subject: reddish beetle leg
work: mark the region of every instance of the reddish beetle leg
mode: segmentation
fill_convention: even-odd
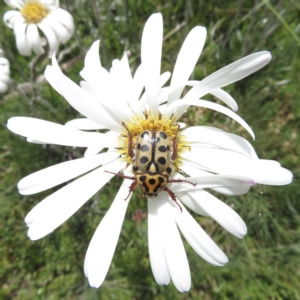
[[[135,177],[123,175],[118,174],[113,172],[107,171],[105,170],[104,172],[113,174],[119,177],[124,179],[128,179],[133,180],[133,182],[130,187],[129,189],[129,193],[127,197],[123,200],[126,201],[129,197],[130,195],[133,191],[137,184],[137,181]]]
[[[167,181],[169,182],[167,183],[180,182],[185,182],[190,184],[194,186],[194,188],[197,184],[198,183],[193,183],[189,181],[180,179],[172,179]]]
[[[178,126],[178,128],[175,136],[173,140],[173,146],[172,161],[174,161],[177,157],[177,137],[180,127],[179,123]]]
[[[123,121],[122,124],[125,128],[127,130],[128,136],[128,154],[132,159],[134,156],[133,149],[132,136],[128,128]]]
[[[176,203],[182,213],[182,208],[179,203],[178,204],[175,194],[168,188],[166,186],[164,190],[168,193],[172,200]]]

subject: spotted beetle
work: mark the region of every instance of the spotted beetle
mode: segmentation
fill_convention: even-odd
[[[123,200],[127,200],[131,193],[137,185],[138,185],[144,193],[139,197],[149,197],[147,198],[157,197],[158,193],[162,191],[166,191],[174,202],[177,204],[182,212],[182,209],[178,202],[174,193],[167,187],[167,183],[180,182],[185,182],[196,186],[196,184],[185,180],[177,179],[169,179],[174,170],[173,167],[174,167],[173,163],[177,157],[177,134],[173,140],[164,131],[158,130],[145,130],[137,137],[135,145],[133,145],[133,138],[125,123],[122,123],[128,133],[128,154],[132,159],[132,171],[135,176],[126,176],[107,171],[106,172],[114,174],[122,178],[134,180],[130,187],[128,196]],[[178,133],[180,127],[178,126],[177,133]]]

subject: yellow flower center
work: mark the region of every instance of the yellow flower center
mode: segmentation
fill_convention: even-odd
[[[119,138],[119,151],[122,156],[128,164],[132,163],[132,158],[129,156],[128,149],[129,151],[130,135],[132,140],[132,148],[136,143],[137,137],[146,130],[150,130],[163,131],[172,139],[176,138],[177,144],[177,157],[173,164],[177,167],[181,164],[180,155],[183,151],[190,151],[190,147],[185,140],[185,136],[181,135],[178,129],[178,124],[173,121],[175,120],[163,120],[160,116],[155,118],[149,117],[146,113],[146,119],[140,118],[134,118],[131,123],[126,123],[124,127],[124,132]]]
[[[20,11],[22,15],[28,23],[31,23],[36,24],[43,20],[47,15],[48,15],[49,11],[42,3],[34,1],[30,1],[32,2],[27,2],[24,6]]]

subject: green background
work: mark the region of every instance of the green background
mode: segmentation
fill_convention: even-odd
[[[254,146],[261,158],[276,160],[295,174],[294,183],[283,187],[257,186],[244,196],[234,197],[217,195],[241,215],[248,227],[248,234],[243,240],[233,237],[210,218],[193,215],[206,231],[229,257],[229,263],[223,267],[212,266],[204,261],[185,243],[191,269],[192,285],[190,292],[181,294],[172,285],[161,287],[155,283],[149,263],[147,240],[147,219],[143,218],[139,224],[134,220],[136,210],[146,214],[146,200],[138,199],[136,191],[130,204],[112,263],[105,281],[100,289],[91,289],[83,273],[83,263],[86,250],[95,229],[112,202],[121,182],[118,178],[114,179],[66,222],[53,233],[40,240],[33,242],[27,237],[24,217],[36,204],[62,186],[31,196],[22,196],[17,193],[16,183],[26,175],[59,162],[81,157],[85,149],[31,144],[8,131],[5,125],[8,118],[14,116],[30,116],[62,123],[80,116],[43,78],[43,71],[50,62],[47,58],[38,60],[34,57],[22,57],[17,53],[13,32],[0,21],[0,41],[11,64],[11,76],[13,81],[10,91],[0,97],[0,299],[189,299],[300,299],[300,241],[299,161],[299,140],[298,133],[300,121],[299,88],[300,4],[296,1],[236,1],[202,1],[190,0],[168,1],[144,1],[138,0],[100,1],[64,0],[60,5],[72,14],[76,23],[76,33],[66,45],[61,46],[58,56],[60,66],[67,75],[78,83],[80,79],[79,72],[82,68],[84,55],[94,40],[102,39],[100,53],[103,66],[110,68],[112,59],[121,57],[125,50],[131,50],[130,61],[133,71],[140,62],[140,43],[143,26],[152,12],[162,12],[164,19],[164,36],[162,71],[172,71],[180,47],[189,30],[198,25],[206,26],[208,35],[204,50],[191,78],[200,80],[214,71],[244,56],[260,50],[272,51],[273,58],[267,67],[243,80],[225,88],[239,103],[239,115],[248,122],[256,134],[255,143],[240,126],[227,117],[213,111],[197,108],[189,110],[181,120],[189,125],[206,125],[219,127],[247,138]],[[0,10],[2,14],[10,9],[2,3]],[[207,95],[206,99],[215,100]]]

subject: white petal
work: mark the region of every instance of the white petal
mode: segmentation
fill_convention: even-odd
[[[36,140],[29,137],[27,137],[26,141],[27,139],[27,142],[35,144],[42,144],[46,145],[46,143],[42,141]]]
[[[218,98],[225,103],[232,109],[235,111],[239,110],[238,109],[238,106],[236,102],[232,97],[232,96],[223,90],[219,88],[210,92],[210,94],[211,94]],[[191,86],[195,86],[199,84],[201,82],[199,81],[189,81],[188,80],[187,85]]]
[[[3,76],[4,81],[9,81],[10,75],[10,66],[0,66],[0,72],[1,76]]]
[[[186,190],[190,191],[198,189],[209,188],[213,188],[227,186],[232,186],[241,185],[252,186],[256,183],[250,178],[241,176],[225,175],[202,175],[195,177],[187,177],[183,179],[187,180],[193,183],[197,183],[197,186],[195,187],[189,183],[182,182],[180,184],[177,182],[167,185],[174,192],[181,192]],[[182,176],[179,177],[182,178]]]
[[[127,207],[131,196],[125,201],[124,200],[128,193],[128,188],[133,181],[125,180],[120,189],[110,208],[103,218],[93,236],[87,251],[84,264],[84,270],[86,277],[88,277],[89,282],[92,287],[98,288],[103,282],[110,266],[115,250],[118,241]]]
[[[16,23],[24,23],[25,21],[25,20],[19,11],[7,11],[3,16],[3,20],[4,22],[8,27],[13,29]]]
[[[104,148],[102,147],[90,147],[88,148],[87,148],[84,154],[84,157],[87,157],[95,155],[101,152]],[[109,131],[104,134],[106,135],[113,136],[117,139],[119,136],[120,135],[116,133],[111,131]],[[110,148],[110,149],[107,150],[109,151],[113,151],[114,153],[115,149],[114,148]]]
[[[145,25],[142,37],[141,50],[141,57],[142,65],[144,76],[146,93],[150,111],[155,118],[159,113],[158,108],[159,77],[160,76],[161,60],[162,49],[163,29],[163,22],[161,13],[151,14]]]
[[[249,191],[252,186],[250,185],[239,185],[235,186],[231,186],[221,187],[210,188],[213,190],[219,193],[220,193],[231,196],[238,195],[243,195],[249,192]]]
[[[7,5],[13,8],[23,9],[22,8],[24,4],[24,1],[22,0],[4,0]]]
[[[212,189],[220,193],[222,193],[228,195],[242,195],[248,192],[252,186],[251,184],[238,184],[236,185],[216,187],[209,187]],[[200,169],[192,166],[185,163],[183,163],[180,167],[182,171],[191,176],[195,176],[211,174]]]
[[[200,215],[205,216],[209,216],[192,198],[190,195],[190,192],[183,191],[185,192],[178,192],[176,193],[176,197],[188,207],[193,211]],[[198,190],[196,191],[193,192],[201,194],[203,190]]]
[[[58,9],[54,9],[56,10],[51,13],[54,14],[59,20],[63,20],[64,23],[67,20],[73,22],[73,18],[71,14],[65,10],[60,8],[56,8]]]
[[[107,163],[117,158],[120,155],[116,152],[107,152],[98,155],[87,158],[82,158],[74,160],[61,163],[36,172],[22,179],[18,184],[18,189],[21,194],[26,195],[37,193],[58,185],[69,180],[74,178],[95,168],[105,163]]]
[[[191,105],[193,105],[208,108],[222,113],[232,118],[233,119],[245,128],[253,138],[254,139],[255,138],[254,133],[250,127],[242,118],[232,111],[225,107],[221,105],[217,104],[204,100],[200,100],[184,98],[179,101],[177,101],[173,102],[170,106],[168,106],[164,113],[164,118],[169,119],[171,116],[175,109],[179,107],[184,108],[184,110],[177,110],[174,114],[174,118],[177,120],[186,109]]]
[[[271,54],[267,51],[263,51],[261,52],[255,53],[241,59],[215,72],[204,79],[200,83],[194,87],[185,95],[184,99],[192,99],[199,98],[210,92],[219,88],[225,86],[242,79],[251,74],[255,72],[265,66],[271,59]],[[186,110],[190,104],[186,105],[176,109],[176,118],[179,118]]]
[[[84,157],[88,157],[98,154],[103,148],[102,146],[101,148],[99,147],[100,148],[90,147],[88,148],[87,148],[84,154]]]
[[[268,164],[274,166],[281,167],[281,164],[279,162],[272,160],[260,159],[260,164]]]
[[[178,122],[178,124],[180,127],[180,129],[182,129],[186,127],[187,126],[186,123],[180,122]]]
[[[171,74],[170,72],[166,72],[160,75],[159,84],[160,89],[159,92],[159,99],[158,103],[160,104],[167,100],[167,96],[169,95],[170,91],[170,87],[162,87],[166,82],[169,78],[168,78]],[[147,96],[145,92],[140,99],[140,103],[141,107],[144,107],[147,103]],[[161,106],[160,107],[161,109]]]
[[[58,51],[59,45],[59,41],[51,27],[50,23],[48,22],[47,18],[45,18],[38,24],[37,24],[46,37],[48,41],[49,51],[49,57],[51,57],[54,53]]]
[[[62,145],[68,146],[87,147],[117,147],[118,144],[116,138],[111,136],[99,133],[93,132],[86,132],[80,131],[75,129],[51,122],[33,118],[23,117],[14,117],[10,119],[9,118],[7,126],[13,132],[23,136],[28,137],[35,140],[42,141],[46,143]]]
[[[8,85],[5,83],[1,81],[0,82],[0,91],[1,93],[5,93],[8,89]]]
[[[51,10],[49,11],[57,9],[59,6],[59,0],[39,0],[39,2],[40,2],[45,6],[47,6],[45,7],[49,9],[47,10]]]
[[[224,265],[228,262],[228,258],[223,252],[213,241],[205,232],[201,227],[182,205],[182,212],[173,204],[172,212],[177,224],[179,227],[182,233],[188,242],[195,251],[199,255],[208,262],[215,265],[220,266]]]
[[[211,127],[205,126],[196,126],[185,129],[180,133],[185,137],[185,141],[192,147],[205,147],[205,143],[208,146],[212,145],[219,148],[241,153],[250,157],[254,158],[258,158],[256,153],[252,145],[245,139],[241,137],[234,134],[228,133],[221,130],[216,130]]]
[[[7,83],[7,85],[10,81],[10,79],[9,75],[8,75],[1,73],[0,74],[0,81],[3,82]]]
[[[179,233],[172,212],[172,208],[169,202],[168,197],[166,193],[160,193],[158,197],[152,200],[157,203],[158,208],[159,226],[160,224],[161,236],[166,260],[171,278],[175,286],[180,292],[184,292],[189,291],[191,284],[190,270],[185,250]]]
[[[83,92],[86,98],[90,98],[98,106],[100,105],[101,109],[96,112],[98,116],[100,111],[101,115],[101,121],[97,120],[97,124],[108,124],[106,128],[117,127],[112,124],[111,126],[112,121],[118,124],[122,124],[122,122],[126,122],[132,119],[133,113],[130,109],[127,103],[122,100],[124,100],[121,95],[116,96],[113,92],[114,87],[110,88],[110,93],[106,93],[105,88],[99,86],[96,90],[94,86],[84,81],[81,81],[80,84],[82,89],[81,93]],[[79,93],[78,87],[74,86],[75,90],[77,89]],[[70,82],[72,86],[74,84]],[[124,127],[122,125],[123,129],[124,131]]]
[[[4,74],[9,75],[10,73],[10,66],[8,61],[8,64],[5,64],[3,61],[3,59],[5,59],[4,57],[0,57],[1,61],[0,62],[0,72]]]
[[[196,64],[202,51],[206,38],[207,33],[205,27],[197,26],[190,31],[183,44],[181,48],[177,59],[175,65],[171,82],[171,86],[178,86],[187,81],[193,71]],[[171,93],[169,96],[168,104],[172,103],[174,100],[179,99],[184,87],[184,85]]]
[[[167,71],[168,72],[165,72],[160,75],[159,84],[160,87],[164,86],[169,79],[171,75],[171,73]]]
[[[239,215],[230,207],[206,191],[202,190],[203,191],[193,191],[189,192],[189,195],[194,202],[194,206],[199,206],[211,217],[222,226],[222,227],[235,236],[239,238],[243,238],[247,233],[247,229],[246,225]]]
[[[76,129],[83,130],[93,130],[104,129],[106,128],[86,118],[79,118],[81,119],[76,119],[69,121],[65,124],[65,126]]]
[[[37,26],[34,24],[29,24],[27,28],[27,32],[26,33],[28,42],[30,47],[32,48],[36,55],[40,55],[44,53],[44,50],[41,43],[41,39],[38,32]]]
[[[107,173],[103,173],[106,169],[113,172],[118,172],[121,167],[119,160],[115,161],[97,169],[72,182],[46,198],[33,208],[26,217],[25,221],[29,227],[28,236],[33,240],[40,239],[54,230],[63,223],[71,216],[88,200],[114,176],[114,175]]]
[[[125,54],[120,61],[116,60],[113,61],[113,65],[110,71],[113,83],[118,82],[118,88],[113,88],[110,92],[114,94],[113,97],[115,100],[122,99],[122,100],[115,103],[116,106],[120,106],[123,114],[129,109],[128,116],[130,119],[133,113],[138,117],[144,117],[140,104],[137,97],[135,97],[134,86],[129,64],[127,55]],[[111,108],[114,110],[116,108]]]
[[[71,35],[69,30],[52,15],[54,14],[52,14],[47,17],[47,19],[48,23],[51,28],[55,34],[59,41],[65,43],[70,39]]]
[[[244,78],[264,67],[271,59],[271,54],[267,51],[262,51],[247,56],[217,71],[207,77],[201,81],[198,85],[194,87],[186,94],[185,98],[195,97],[199,98],[208,93],[218,88],[228,85]]]
[[[203,148],[192,148],[190,152],[182,152],[181,157],[186,160],[187,164],[215,173],[242,176],[252,178],[257,183],[272,185],[283,185],[288,184],[292,181],[293,175],[289,170],[279,167],[271,163],[267,163],[258,159],[251,159],[241,154],[229,151],[210,148],[211,149]]]
[[[100,40],[98,40],[93,43],[91,47],[87,53],[85,57],[84,63],[84,67],[80,74],[86,81],[92,84],[102,86],[107,81],[109,74],[101,65],[99,54]]]
[[[28,42],[26,32],[27,24],[19,22],[20,23],[15,24],[14,28],[14,32],[16,36],[16,43],[18,50],[21,55],[27,56],[31,55],[31,49]]]
[[[159,226],[159,222],[157,210],[158,207],[155,200],[148,198],[148,240],[149,254],[151,267],[154,277],[156,281],[159,285],[168,285],[170,281],[170,276],[166,260],[162,243],[162,239],[160,230]]]
[[[53,67],[48,65],[45,70],[44,74],[46,79],[51,86],[61,95],[63,96],[59,88],[59,86],[57,82],[57,79],[54,73]]]
[[[124,127],[121,125],[122,121],[122,117],[124,117],[120,111],[119,106],[118,109],[111,103],[111,108],[115,107],[114,111],[104,106],[106,104],[105,102],[103,106],[96,92],[92,86],[88,83],[84,81],[80,82],[82,89],[64,75],[62,74],[63,78],[69,86],[68,90],[63,87],[66,99],[69,103],[71,105],[84,115],[88,116],[89,119],[105,128],[108,128],[112,130],[120,132],[124,131]],[[52,71],[48,65],[47,70]],[[81,99],[85,99],[84,103]],[[79,94],[82,97],[78,97]]]
[[[53,71],[54,75],[54,78],[56,78],[56,84],[60,92],[71,105],[78,111],[89,119],[93,121],[98,124],[102,124],[105,122],[107,123],[107,127],[115,131],[121,132],[124,130],[122,125],[115,123],[114,120],[109,120],[106,116],[102,114],[103,108],[99,101],[83,91],[83,90],[67,77],[62,73],[57,63],[55,56],[53,56],[52,59],[53,68],[49,68],[49,72]]]
[[[9,64],[9,60],[4,57],[0,57],[0,67],[3,68],[7,68],[8,67],[9,69],[10,62]]]
[[[210,95],[211,94],[218,98],[229,106],[229,107],[235,111],[239,110],[238,109],[238,106],[236,102],[232,97],[232,96],[228,94],[228,93],[221,89],[216,89],[212,91],[210,91]]]
[[[133,85],[135,96],[138,100],[139,99],[144,87],[144,81],[143,74],[142,65],[139,65],[138,68],[137,68],[133,78]]]

